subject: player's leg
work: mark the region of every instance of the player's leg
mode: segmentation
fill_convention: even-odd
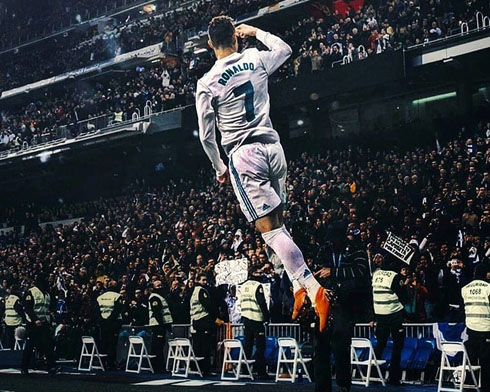
[[[278,206],[275,210],[266,216],[260,218],[255,221],[256,227],[269,247],[271,247],[277,255],[282,261],[295,290],[295,297],[294,312],[297,314],[302,306],[307,294],[310,299],[320,320],[319,328],[321,332],[325,328],[330,312],[330,303],[327,297],[326,291],[317,281],[307,266],[304,259],[301,251],[292,238],[282,222],[282,206]]]
[[[274,189],[273,182],[277,187],[280,179],[285,182],[287,167],[282,148],[279,143],[272,145],[253,143],[239,148],[230,159],[230,167],[231,181],[236,195],[240,203],[241,208],[249,222],[254,222],[258,231],[262,233],[265,242],[276,254],[282,262],[289,277],[298,292],[302,286],[306,289],[313,304],[316,300],[316,295],[320,286],[306,265],[301,251],[295,243],[284,225],[282,216],[284,197],[279,190]]]
[[[297,317],[300,309],[303,304],[306,290],[311,301],[320,319],[319,327],[321,331],[325,328],[330,312],[330,301],[324,288],[320,286],[314,277],[309,275],[311,272],[307,267],[303,258],[304,267],[303,274],[298,276],[296,271],[288,271],[285,263],[285,268],[292,282],[295,295],[295,301],[293,313],[293,320]],[[284,207],[287,202],[286,184],[287,168],[287,164],[283,148],[280,143],[276,143],[267,145],[267,157],[271,186],[279,197]],[[282,210],[280,216],[282,223]],[[291,234],[287,233],[292,240]]]
[[[266,243],[276,254],[281,260],[289,277],[296,289],[295,302],[295,309],[303,304],[305,295],[303,287],[320,317],[320,327],[322,331],[325,326],[328,317],[329,305],[325,291],[319,284],[307,266],[300,250],[283,224],[282,213],[282,205],[284,201],[280,194],[273,188],[272,183],[280,180],[285,181],[287,167],[284,153],[280,144],[269,144],[253,143],[239,148],[230,159],[230,165],[231,181],[242,210],[249,221],[254,222]]]

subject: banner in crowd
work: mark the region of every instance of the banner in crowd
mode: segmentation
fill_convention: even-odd
[[[285,0],[278,2],[255,11],[250,12],[239,16],[236,20],[237,24],[252,20],[258,18],[262,16],[276,12],[280,10],[299,5],[300,4],[307,4],[311,0]]]
[[[248,261],[245,257],[240,259],[228,260],[222,261],[215,265],[215,273],[216,287],[222,284],[235,285],[237,286],[247,280],[248,276]]]
[[[384,249],[401,260],[410,265],[410,261],[414,253],[414,249],[406,242],[402,239],[394,235],[390,232],[383,246],[383,250]]]
[[[161,53],[162,43],[148,46],[134,51],[119,55],[109,60],[64,73],[56,76],[2,92],[0,98],[2,99],[23,93],[27,93],[35,89],[47,86],[54,83],[60,82],[64,80],[97,71],[110,66],[127,61],[134,58],[150,58]]]

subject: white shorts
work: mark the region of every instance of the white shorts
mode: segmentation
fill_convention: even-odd
[[[287,164],[283,149],[280,143],[265,144],[258,142],[241,146],[231,155],[229,165],[231,182],[235,193],[239,201],[242,210],[248,221],[252,222],[268,214],[281,204],[286,202],[286,191],[285,186],[287,171]]]

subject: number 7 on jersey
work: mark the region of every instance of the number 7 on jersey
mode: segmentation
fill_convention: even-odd
[[[255,117],[254,108],[254,90],[251,81],[247,81],[247,82],[235,88],[233,91],[234,96],[237,97],[244,94],[245,96],[245,100],[246,120],[249,122],[253,121]]]

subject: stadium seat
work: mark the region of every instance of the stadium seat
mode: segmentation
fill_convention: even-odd
[[[239,348],[232,348],[230,351],[231,358],[234,360],[237,360],[239,356],[239,352],[240,352]],[[241,342],[241,343],[243,347],[245,343],[245,339],[244,336],[238,336],[234,338]],[[255,354],[255,345],[253,348],[252,355],[252,359]]]
[[[278,338],[276,337],[266,337],[265,360],[266,365],[271,367],[276,365],[278,357],[278,352],[279,348],[278,343]]]
[[[78,370],[81,371],[92,371],[93,369],[105,371],[104,366],[102,361],[102,357],[106,357],[106,354],[99,354],[99,352],[95,341],[93,337],[89,336],[82,336],[82,348],[80,356]],[[88,359],[88,365],[85,367],[83,363],[84,359]],[[98,365],[94,364],[94,360],[98,360]]]
[[[386,362],[381,367],[384,369],[388,368],[389,364],[390,364],[392,355],[393,347],[393,341],[390,337],[387,341],[386,345],[382,353],[381,358],[381,359]]]
[[[20,326],[15,329],[14,336],[15,341],[14,346],[14,350],[23,350],[25,346],[26,340],[26,329],[24,326]]]
[[[169,339],[168,342],[168,351],[167,356],[165,369],[168,371],[172,368],[173,369],[174,362],[176,355],[177,348],[177,344],[176,339]]]
[[[172,376],[181,377],[188,377],[189,374],[196,374],[202,377],[202,373],[200,369],[199,362],[204,357],[196,357],[190,341],[189,339],[185,338],[178,338],[172,340],[175,345],[175,349],[174,360],[172,370]],[[196,370],[191,370],[191,362],[196,366]]]
[[[412,359],[409,363],[407,369],[410,370],[420,371],[421,372],[419,380],[420,382],[424,381],[425,372],[428,362],[432,355],[434,351],[435,345],[435,340],[430,338],[426,339],[419,339],[417,343],[417,347]]]
[[[266,345],[264,357],[265,357],[265,361],[267,366],[275,366],[277,362],[278,354],[278,337],[266,337]],[[236,348],[231,350],[231,355],[233,359],[238,359],[239,349]],[[238,340],[242,343],[244,347],[245,339],[243,336],[238,336],[234,338]],[[256,348],[254,344],[252,355],[252,359],[255,359]]]
[[[146,346],[142,337],[140,336],[129,336],[129,342],[130,344],[126,364],[125,372],[139,373],[144,370],[154,373],[153,367],[151,363],[151,358],[155,358],[155,355],[149,355]],[[132,359],[136,359],[137,363],[137,369],[130,369],[130,363]],[[148,362],[146,367],[143,365],[143,361]]]
[[[377,345],[377,338],[375,337],[373,337],[369,339],[372,345],[373,349],[376,349]]]
[[[406,337],[404,340],[404,344],[402,349],[401,356],[400,366],[402,370],[402,381],[406,381],[406,372],[415,354],[418,343],[418,339],[411,337]]]
[[[380,367],[384,362],[384,360],[377,360],[373,347],[369,339],[361,338],[352,338],[351,349],[352,382],[352,384],[364,385],[368,388],[370,381],[380,381],[384,387],[385,383]],[[371,376],[373,365],[377,371],[378,377],[376,378]],[[363,359],[358,355],[363,353],[367,350],[367,358]],[[354,378],[356,370],[359,372],[361,379],[356,379]],[[363,367],[366,367],[366,373],[363,372]]]
[[[256,361],[251,359],[249,360],[246,356],[241,341],[236,339],[227,339],[223,341],[224,353],[221,376],[221,380],[238,380],[242,377],[250,378],[252,380],[254,379],[250,365]],[[236,359],[232,358],[231,352],[234,350],[238,350],[238,356]],[[242,374],[242,368],[243,366],[247,369],[247,374]],[[230,368],[233,376],[227,376],[226,374]]]
[[[480,366],[473,366],[471,363],[464,345],[462,342],[441,342],[441,360],[437,392],[461,392],[466,388],[476,389],[479,392],[480,382],[481,381],[476,379],[475,372],[479,371],[481,380],[481,370]],[[444,378],[444,372],[449,372],[449,378],[452,382],[454,387],[452,388],[443,386]],[[462,358],[460,366],[458,361],[451,359],[454,353],[461,353]],[[466,384],[467,374],[468,372],[471,377],[472,384]]]
[[[298,371],[302,370],[309,381],[312,381],[307,368],[306,363],[311,361],[311,358],[303,358],[302,354],[297,342],[294,338],[278,338],[278,356],[275,381],[290,381],[294,383],[298,375]],[[286,367],[289,377],[280,377],[282,364]]]
[[[433,333],[435,340],[437,349],[442,352],[442,342],[448,342],[446,341],[457,342],[463,342],[463,343],[467,340],[466,325],[463,323],[435,323],[433,329]],[[462,352],[456,352],[454,353],[445,353],[453,360],[458,361],[462,360]]]

